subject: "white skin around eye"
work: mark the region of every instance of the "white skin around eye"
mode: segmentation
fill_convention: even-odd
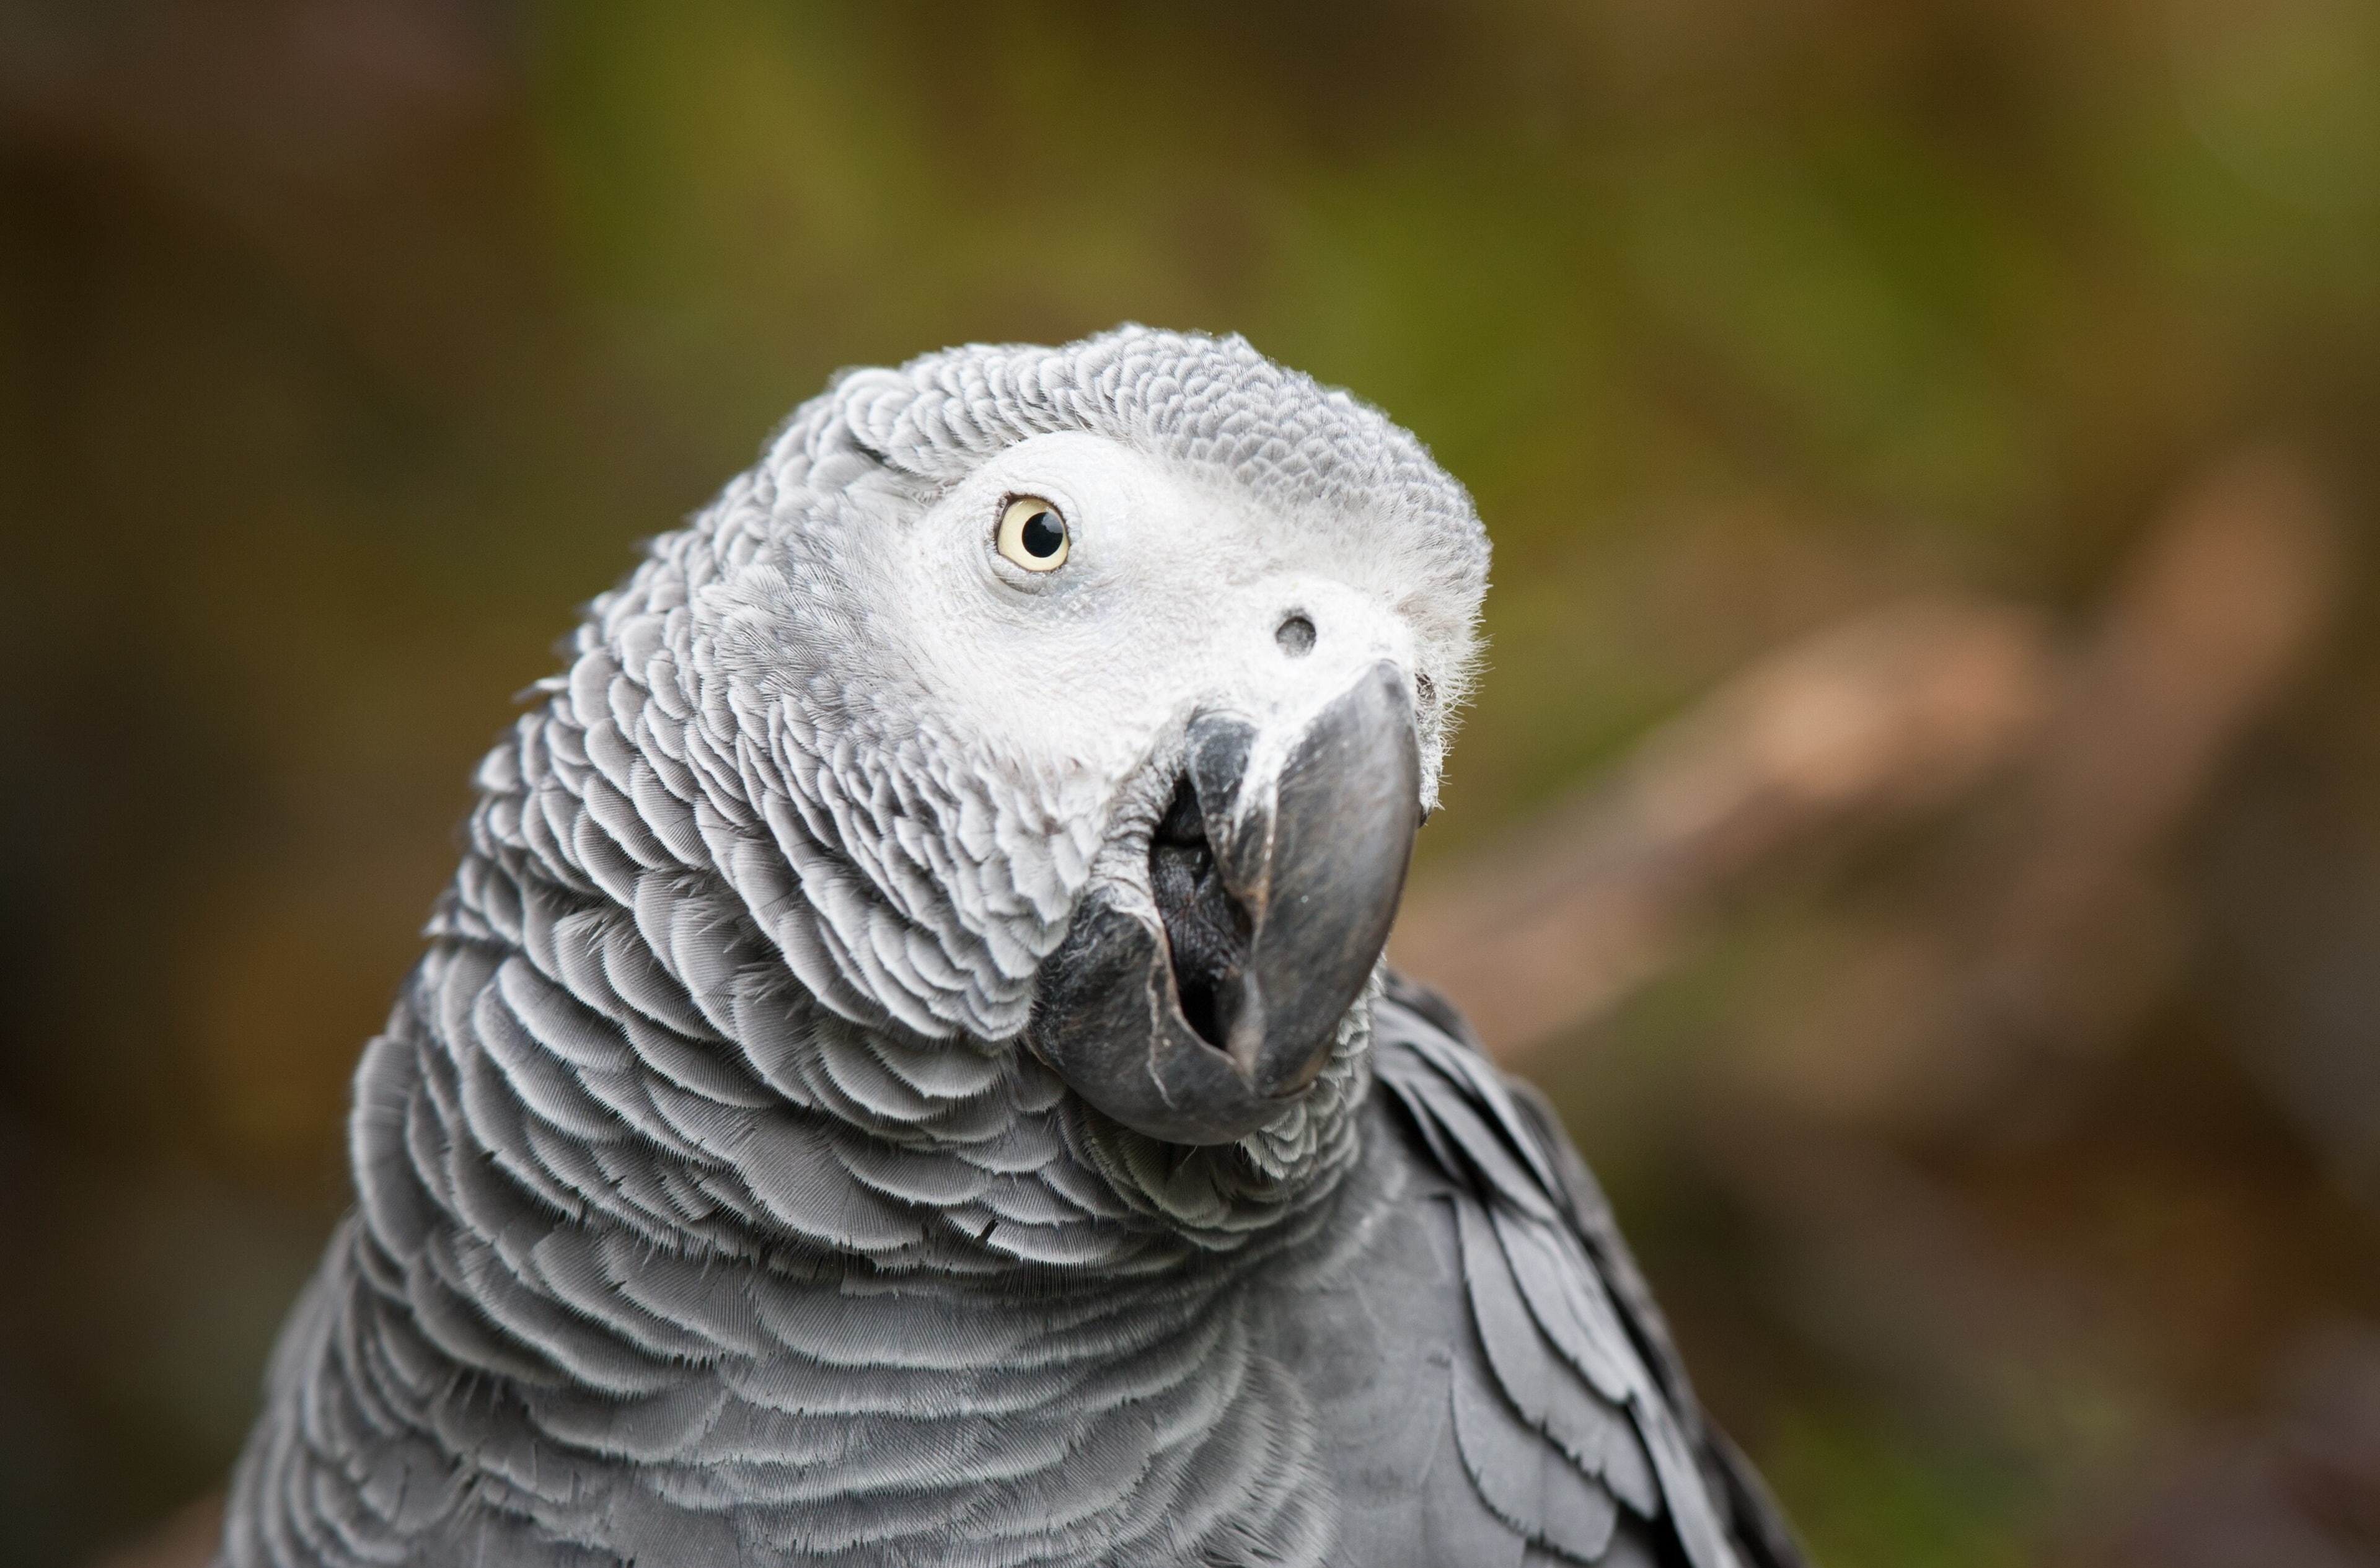
[[[886,624],[937,708],[969,732],[997,736],[1010,754],[1071,772],[1087,768],[1112,778],[1137,763],[1166,723],[1202,703],[1221,700],[1257,716],[1279,706],[1305,706],[1343,687],[1358,664],[1384,655],[1410,666],[1413,638],[1398,615],[1282,542],[1301,537],[1182,478],[1148,456],[1096,435],[1067,432],[1031,438],[1000,453],[915,519],[877,560]],[[1066,517],[1071,543],[1065,565],[1046,574],[1025,571],[997,554],[993,533],[1007,500],[1023,493],[1046,498]],[[1292,610],[1304,610],[1324,631],[1315,656],[1286,660],[1273,634]]]

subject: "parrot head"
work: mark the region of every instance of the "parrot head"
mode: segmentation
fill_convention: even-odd
[[[1488,548],[1468,498],[1410,436],[1366,406],[1266,360],[1243,342],[1127,328],[1060,349],[969,347],[845,377],[796,414],[762,458],[683,539],[710,556],[680,610],[692,709],[722,711],[762,784],[749,793],[796,885],[746,892],[798,976],[825,1003],[860,1023],[1029,1051],[1115,1121],[1166,1142],[1208,1146],[1241,1139],[1295,1106],[1341,1043],[1375,973],[1472,662]]]

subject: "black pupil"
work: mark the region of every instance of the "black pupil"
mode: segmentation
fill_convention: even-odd
[[[1035,513],[1024,522],[1020,535],[1020,541],[1025,550],[1037,559],[1047,558],[1056,553],[1064,542],[1062,529],[1054,512],[1045,510]]]

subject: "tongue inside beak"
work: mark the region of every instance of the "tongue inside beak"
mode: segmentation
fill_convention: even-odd
[[[1412,713],[1399,673],[1378,664],[1323,709],[1285,748],[1264,748],[1252,725],[1222,715],[1193,723],[1184,773],[1149,845],[1150,909],[1095,892],[1077,912],[1066,941],[1046,964],[1030,1038],[1035,1050],[1096,1106],[1151,1136],[1196,1145],[1238,1138],[1283,1112],[1327,1063],[1342,1019],[1359,996],[1387,940],[1418,820],[1419,760]],[[1269,750],[1277,766],[1252,766],[1251,758]]]
[[[1240,1015],[1255,923],[1245,906],[1226,884],[1207,832],[1205,815],[1193,783],[1186,775],[1178,785],[1172,803],[1153,833],[1149,856],[1151,890],[1166,935],[1176,1005],[1190,1028],[1209,1046],[1227,1051],[1231,1034],[1227,1022]]]

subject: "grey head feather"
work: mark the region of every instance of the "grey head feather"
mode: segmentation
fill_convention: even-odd
[[[616,593],[599,601],[579,642],[588,698],[611,650],[676,687],[697,729],[718,740],[745,736],[755,755],[734,760],[760,853],[712,857],[744,892],[807,988],[829,1007],[864,1024],[890,1019],[925,1035],[1008,1039],[1023,1026],[1036,968],[1055,945],[1109,830],[1118,780],[1017,753],[975,705],[962,711],[915,655],[912,626],[854,579],[854,541],[888,534],[996,453],[1038,435],[1076,432],[1113,442],[1293,529],[1413,626],[1435,702],[1422,715],[1426,777],[1433,787],[1452,714],[1467,687],[1488,547],[1468,497],[1408,433],[1351,396],[1267,361],[1244,341],[1125,329],[1066,347],[975,347],[926,357],[898,370],[853,371],[794,415],[755,468]]]

